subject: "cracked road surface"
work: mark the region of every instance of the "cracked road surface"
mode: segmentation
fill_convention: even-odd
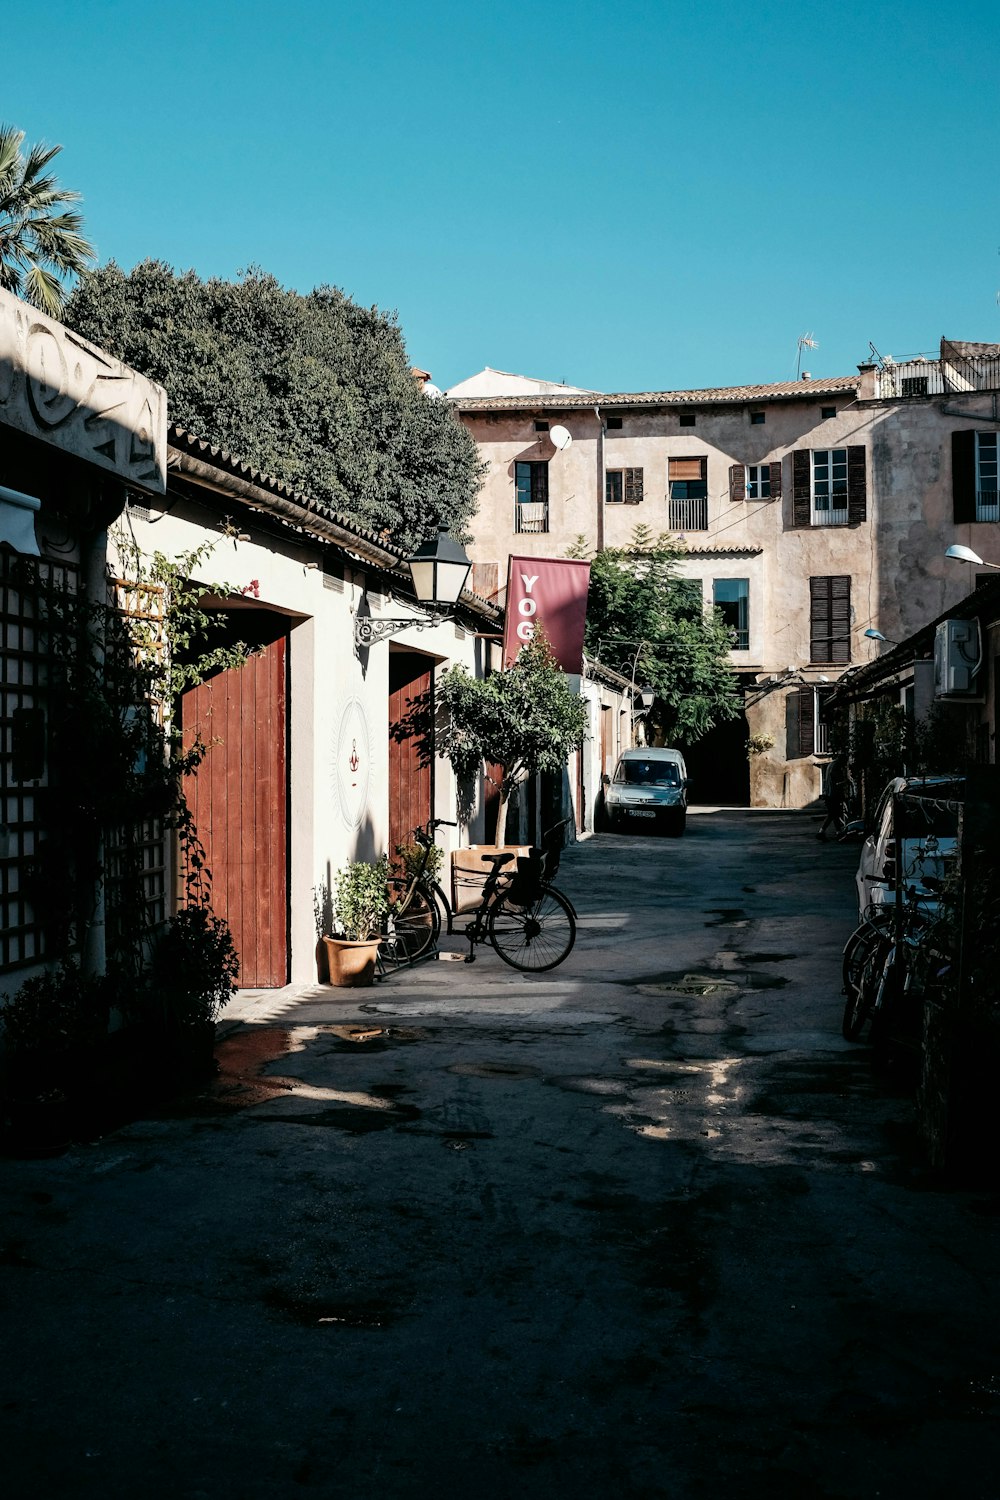
[[[5,1357],[0,1375],[5,1494],[12,1500],[205,1500],[300,1496],[549,1500],[558,1496],[852,1500],[869,1496],[996,1500],[1000,1403],[995,1190],[943,1187],[921,1169],[909,1095],[895,1080],[873,1076],[866,1049],[841,1040],[840,949],[852,925],[854,848],[816,845],[814,821],[800,815],[693,812],[684,840],[600,836],[567,852],[558,878],[581,912],[577,947],[562,968],[535,978],[509,970],[487,949],[473,966],[432,962],[366,992],[305,991],[241,996],[219,1053],[224,1071],[209,1090],[50,1161],[2,1163],[3,1232],[0,1260]]]

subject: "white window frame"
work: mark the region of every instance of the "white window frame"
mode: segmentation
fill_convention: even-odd
[[[976,521],[994,522],[1000,520],[1000,493],[998,461],[1000,454],[1000,443],[997,432],[975,432],[976,485]]]
[[[746,499],[764,500],[770,498],[771,491],[770,462],[758,465],[747,465],[745,471],[745,481]]]
[[[810,449],[810,471],[811,525],[816,526],[848,525],[848,448]],[[842,491],[835,488],[842,479]],[[843,501],[835,507],[833,503],[834,499]]]

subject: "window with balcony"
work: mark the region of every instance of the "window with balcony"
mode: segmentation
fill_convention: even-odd
[[[643,501],[643,469],[640,467],[606,471],[606,504],[637,504]]]
[[[515,483],[516,493],[514,533],[538,533],[549,532],[548,464],[544,462],[528,461],[518,461],[515,465]]]
[[[708,530],[707,479],[707,457],[674,457],[668,460],[668,525],[676,531]]]
[[[806,449],[795,450],[792,455],[793,491],[793,520],[795,526],[832,526],[854,524],[866,520],[866,450],[862,444],[848,447],[810,450]]]
[[[954,520],[964,522],[972,521],[991,522],[1000,520],[1000,491],[998,487],[998,435],[996,431],[959,431],[952,434],[953,466]]]
[[[749,580],[745,578],[715,579],[713,583],[713,604],[733,634],[732,649],[738,651],[749,651]]]
[[[833,687],[803,686],[789,692],[786,702],[786,718],[787,734],[786,757],[792,759],[813,756],[828,756],[830,752],[829,724],[824,716]]]
[[[820,664],[848,664],[851,660],[851,580],[849,575],[810,577],[810,662]]]

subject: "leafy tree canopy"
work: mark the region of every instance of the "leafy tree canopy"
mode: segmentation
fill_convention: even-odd
[[[560,772],[586,728],[586,710],[582,697],[573,693],[542,631],[538,630],[510,667],[477,680],[458,664],[443,675],[436,692],[444,726],[437,743],[461,779],[470,780],[478,776],[484,762],[500,766],[497,843],[504,842],[508,801],[516,783],[540,772]]]
[[[693,744],[717,724],[736,717],[742,708],[729,658],[732,643],[731,632],[717,610],[704,613],[699,583],[679,576],[680,549],[668,536],[654,536],[646,527],[637,527],[627,548],[603,548],[592,557],[584,647],[590,655],[657,694],[651,717],[657,737],[666,743]],[[578,541],[572,555],[586,556],[584,544]]]
[[[482,470],[473,441],[445,403],[428,398],[411,372],[396,316],[360,307],[338,289],[324,285],[305,296],[283,288],[273,276],[253,267],[234,282],[177,273],[160,261],[146,260],[127,274],[112,262],[82,278],[67,306],[66,320],[74,329],[166,387],[171,419],[405,548],[414,547],[441,523],[461,535],[474,508]]]

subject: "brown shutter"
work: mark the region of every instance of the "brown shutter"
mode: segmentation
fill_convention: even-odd
[[[798,751],[800,756],[810,756],[814,753],[815,739],[814,692],[811,687],[801,687],[798,691]]]
[[[744,501],[746,497],[746,470],[744,465],[740,464],[730,465],[730,499],[734,502]]]
[[[793,525],[797,527],[809,527],[811,517],[811,467],[809,450],[794,450],[792,455],[793,465]]]
[[[769,466],[770,476],[770,497],[772,500],[781,498],[782,492],[782,465],[780,461],[771,462]]]
[[[976,516],[975,432],[971,430],[952,431],[953,518],[956,523],[974,521]]]
[[[640,504],[643,500],[643,469],[639,468],[630,468],[625,470],[625,504]]]
[[[700,457],[688,458],[669,458],[668,463],[668,475],[670,480],[699,480],[705,477],[705,459]]]
[[[831,577],[831,648],[829,661],[839,664],[848,664],[851,659],[851,605],[850,594],[851,580],[849,574]]]
[[[812,687],[801,687],[789,692],[786,698],[786,759],[790,760],[812,755],[814,751],[814,700]]]
[[[866,448],[862,445],[849,446],[847,453],[848,485],[848,524],[856,524],[866,520]]]
[[[850,575],[810,577],[810,661],[818,663],[847,664],[851,659],[851,631]]]

